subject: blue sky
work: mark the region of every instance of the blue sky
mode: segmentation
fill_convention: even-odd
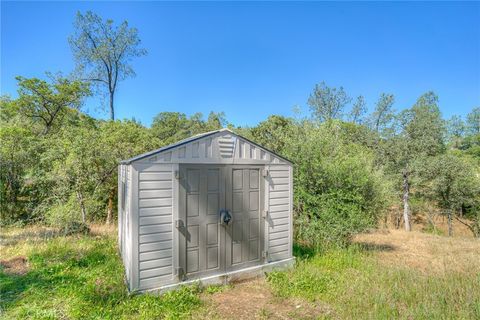
[[[480,106],[480,3],[419,2],[322,2],[212,2],[206,3],[122,2],[1,2],[1,93],[16,96],[16,74],[28,77],[43,77],[45,71],[69,73],[75,67],[67,39],[73,30],[75,12],[90,10],[115,21],[128,20],[130,25],[138,28],[142,43],[150,54],[133,62],[138,76],[120,83],[116,100],[117,118],[136,118],[148,126],[156,113],[163,111],[177,111],[191,114],[195,112],[224,111],[228,120],[236,125],[254,125],[271,114],[292,115],[294,105],[307,110],[306,101],[315,83],[324,81],[331,86],[343,86],[351,96],[364,95],[371,110],[381,92],[393,93],[396,97],[396,109],[410,107],[419,95],[431,89],[439,95],[441,108],[445,118],[455,114],[466,115],[474,106]],[[85,108],[95,117],[107,117],[98,108],[98,99],[88,99]]]

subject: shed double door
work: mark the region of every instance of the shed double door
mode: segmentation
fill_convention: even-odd
[[[182,269],[184,279],[193,279],[211,275],[220,274],[258,264],[262,262],[264,219],[260,216],[263,209],[263,203],[264,185],[261,178],[261,167],[255,166],[248,166],[180,165],[179,215],[181,228],[179,234],[179,265]],[[220,215],[222,210],[228,211],[231,216],[231,220],[227,225],[221,222]]]

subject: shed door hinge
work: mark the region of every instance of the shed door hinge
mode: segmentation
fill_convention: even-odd
[[[175,271],[176,272],[176,276],[180,279],[183,280],[184,276],[184,272],[183,268],[179,267],[177,267]]]
[[[263,210],[262,214],[262,218],[266,219],[268,216],[268,212],[269,214],[268,210]]]
[[[262,175],[263,177],[267,177],[269,173],[269,170],[267,169],[263,169],[262,171]]]
[[[174,173],[175,178],[178,180],[180,179],[180,172],[177,170],[175,170]]]
[[[268,251],[262,251],[262,258],[266,259],[267,257],[268,259]]]

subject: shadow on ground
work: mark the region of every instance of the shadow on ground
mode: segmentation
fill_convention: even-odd
[[[374,252],[378,252],[393,251],[397,249],[395,246],[388,244],[379,244],[371,242],[357,242],[355,243],[361,250],[365,251]]]

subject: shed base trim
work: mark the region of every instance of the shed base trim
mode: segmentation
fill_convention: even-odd
[[[140,293],[162,293],[176,289],[182,286],[196,284],[200,284],[200,286],[217,285],[226,284],[230,282],[246,280],[263,275],[266,272],[289,269],[293,267],[295,262],[295,257],[282,260],[238,270],[212,276],[196,279],[189,280],[152,289],[139,290]]]

